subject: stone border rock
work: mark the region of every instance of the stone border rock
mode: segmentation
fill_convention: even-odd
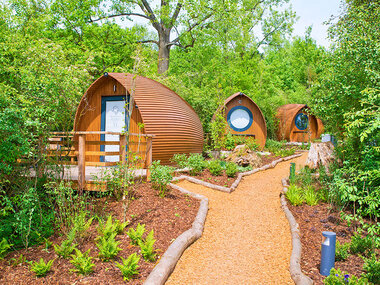
[[[286,157],[280,158],[270,163],[259,168],[254,169],[250,171],[239,173],[237,178],[229,188],[217,185],[197,179],[193,177],[185,175],[182,175],[178,177],[173,178],[172,182],[174,182],[184,180],[210,188],[216,190],[228,193],[232,193],[237,187],[244,176],[250,175],[260,171],[266,170],[270,168],[274,168],[278,163],[292,159],[303,155],[301,154],[296,154]]]
[[[283,193],[281,193],[281,202],[282,208],[288,220],[290,226],[292,238],[292,251],[290,259],[290,265],[289,270],[292,278],[296,285],[307,285],[314,284],[313,280],[307,276],[302,272],[300,263],[301,259],[302,246],[301,243],[299,226],[291,212],[288,207],[285,195],[288,190],[289,185],[285,177],[282,181],[283,189]]]
[[[160,285],[165,283],[174,269],[178,261],[185,250],[187,248],[202,235],[207,214],[208,210],[208,198],[199,194],[196,194],[189,191],[174,184],[170,184],[171,187],[196,199],[200,200],[200,206],[196,217],[193,223],[191,228],[183,233],[170,245],[161,258],[158,264],[154,268],[145,281],[143,285]]]

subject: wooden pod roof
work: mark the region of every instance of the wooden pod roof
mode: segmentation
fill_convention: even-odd
[[[153,141],[152,150],[153,160],[161,160],[162,163],[166,164],[170,163],[170,158],[177,153],[198,153],[202,152],[204,139],[202,125],[199,118],[191,106],[183,99],[173,91],[159,82],[140,76],[136,76],[136,83],[134,99],[142,118],[142,122],[144,126],[145,133],[155,135]],[[118,73],[108,73],[108,75],[104,75],[97,79],[88,89],[82,98],[77,111],[75,119],[74,126],[78,126],[79,116],[79,110],[85,106],[87,95],[97,88],[102,86],[108,80],[115,80],[125,88],[130,95],[131,90],[132,74]]]
[[[230,127],[231,134],[241,135],[254,136],[258,145],[259,145],[261,149],[264,148],[267,136],[267,128],[265,119],[262,112],[256,103],[249,97],[243,93],[238,92],[228,97],[224,102],[224,106],[226,118],[228,121],[228,113],[235,108],[247,108],[252,114],[252,124],[248,127],[243,130],[235,130]]]
[[[306,113],[308,113],[309,107],[305,104],[287,104],[278,108],[277,112],[276,117],[279,121],[279,127],[278,125],[277,135],[278,139],[285,139],[289,141],[298,141],[293,133],[302,131],[295,131],[295,125],[294,121],[297,114],[301,113],[302,111],[306,109]],[[321,120],[316,118],[313,114],[309,114],[310,121],[311,135],[311,139],[318,138],[323,130],[323,125]]]

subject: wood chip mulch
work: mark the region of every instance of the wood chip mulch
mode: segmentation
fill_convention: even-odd
[[[43,251],[42,245],[9,253],[4,260],[0,260],[0,284],[124,284],[120,270],[114,265],[115,260],[121,263],[120,257],[126,258],[135,251],[139,254],[139,247],[130,245],[130,240],[126,233],[129,227],[135,228],[138,223],[146,225],[146,234],[154,228],[155,248],[159,249],[158,256],[162,255],[168,247],[178,236],[191,227],[199,208],[199,201],[181,193],[173,189],[163,198],[158,197],[157,191],[152,189],[149,183],[143,183],[136,190],[136,199],[131,203],[127,216],[131,223],[126,229],[124,234],[116,236],[116,240],[120,241],[119,246],[122,250],[114,260],[109,262],[103,262],[98,257],[98,249],[95,244],[95,239],[98,235],[96,228],[99,222],[94,221],[88,232],[87,237],[81,241],[78,247],[82,252],[91,249],[90,253],[96,266],[94,272],[87,276],[81,276],[69,271],[74,268],[68,259],[58,258],[52,247],[49,252]],[[38,261],[41,257],[46,261],[56,258],[50,271],[46,277],[37,278],[34,273],[30,271],[29,263],[24,263],[17,265],[12,265],[13,260],[19,258],[21,254],[29,261]],[[122,202],[108,197],[98,199],[99,215],[105,217],[111,214],[117,219],[122,220]],[[139,263],[140,274],[127,284],[142,284],[153,268],[155,263],[145,262],[141,256]],[[57,233],[49,239],[55,244],[60,244],[64,238]]]

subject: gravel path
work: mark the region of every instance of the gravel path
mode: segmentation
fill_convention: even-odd
[[[190,191],[204,195],[209,198],[209,210],[203,236],[185,251],[172,274],[166,284],[282,284],[293,284],[288,270],[291,251],[291,238],[289,225],[281,208],[279,196],[282,189],[281,179],[288,175],[290,162],[295,162],[298,167],[306,162],[307,152],[302,156],[289,161],[280,163],[274,168],[245,177],[241,182],[235,192],[227,194],[185,181],[178,183],[178,185]]]

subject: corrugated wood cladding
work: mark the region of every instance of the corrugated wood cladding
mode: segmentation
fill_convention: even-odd
[[[224,103],[226,120],[227,120],[227,116],[230,110],[234,107],[239,106],[243,106],[248,108],[252,113],[253,117],[253,121],[251,126],[247,130],[240,132],[234,130],[230,128],[231,134],[248,135],[254,135],[258,145],[263,149],[265,145],[267,136],[267,129],[265,119],[260,109],[255,102],[246,95],[240,92],[239,92],[232,95],[226,99]]]
[[[177,153],[198,153],[202,152],[203,146],[203,131],[201,123],[197,115],[190,105],[174,92],[162,84],[148,78],[137,76],[134,101],[138,108],[133,108],[132,119],[130,125],[131,133],[139,133],[138,123],[143,123],[144,127],[142,133],[155,135],[153,142],[153,160],[161,160],[162,163],[169,164],[172,156]],[[77,110],[74,126],[74,131],[99,131],[101,126],[101,96],[125,96],[128,90],[129,95],[131,91],[132,75],[121,73],[109,73],[108,76],[103,76],[97,79],[89,88],[83,97]],[[95,146],[96,150],[100,150],[99,146]],[[114,92],[114,84],[116,87],[116,92]]]
[[[319,138],[323,130],[323,125],[321,120],[316,118],[315,116],[309,113],[310,108],[304,104],[288,104],[280,107],[277,112],[276,118],[278,119],[278,123],[277,136],[279,140],[285,140],[293,142],[307,142]],[[304,130],[300,130],[296,127],[295,122],[295,117],[300,113],[304,113],[308,115],[309,123],[308,127]]]

